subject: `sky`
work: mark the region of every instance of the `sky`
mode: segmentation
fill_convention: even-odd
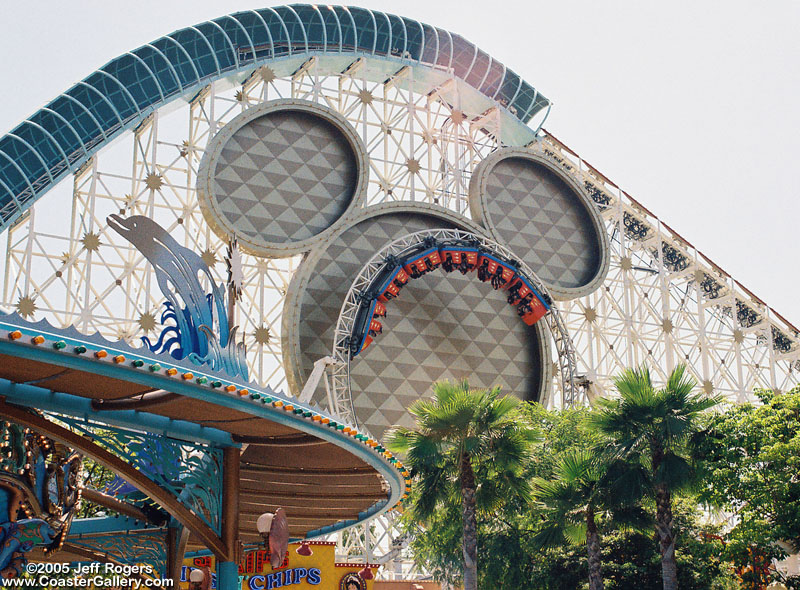
[[[360,6],[403,15],[459,33],[508,66],[555,103],[545,127],[796,326],[800,327],[800,227],[800,183],[796,177],[800,152],[800,0],[758,2],[703,0],[655,3],[647,1],[542,1],[356,0]],[[0,134],[8,131],[56,95],[118,55],[179,28],[240,10],[268,6],[268,0],[165,0],[105,1],[88,0],[20,2],[5,0],[0,21],[0,76],[4,91],[0,100]]]

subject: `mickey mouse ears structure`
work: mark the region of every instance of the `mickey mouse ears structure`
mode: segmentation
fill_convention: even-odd
[[[197,200],[207,223],[222,240],[236,239],[244,251],[260,259],[305,255],[288,287],[281,317],[282,363],[291,392],[299,396],[316,361],[330,353],[346,290],[372,255],[391,241],[420,230],[450,227],[494,239],[534,270],[548,291],[534,296],[545,312],[551,301],[589,294],[601,283],[609,264],[608,240],[603,223],[585,190],[550,160],[520,146],[535,140],[537,130],[524,125],[536,115],[542,121],[551,103],[507,67],[459,36],[409,19],[358,8],[295,5],[237,13],[176,32],[115,59],[53,101],[0,140],[0,224],[14,221],[59,178],[79,167],[118,134],[139,124],[154,110],[176,99],[190,99],[211,82],[225,78],[270,83],[280,76],[302,77],[311,66],[317,74],[360,77],[412,89],[431,88],[430,95],[451,110],[443,129],[468,124],[477,131],[491,116],[499,120],[498,148],[482,159],[475,155],[452,174],[469,179],[469,208],[451,204],[446,184],[427,183],[426,194],[434,190],[433,205],[417,201],[376,204],[370,177],[392,165],[401,165],[402,174],[422,175],[413,133],[395,142],[408,154],[406,162],[391,164],[374,151],[375,141],[389,141],[393,129],[370,122],[372,94],[365,89],[358,94],[362,124],[326,100],[267,99],[247,107],[210,137],[197,172]],[[393,424],[410,424],[406,408],[437,379],[468,377],[475,386],[499,385],[524,399],[545,400],[552,384],[550,335],[544,327],[516,321],[517,310],[506,308],[507,296],[468,278],[452,274],[427,278],[405,289],[379,343],[354,359],[348,375],[355,418],[377,436]],[[422,136],[429,154],[444,154],[446,137]],[[327,402],[322,385],[312,395],[316,402]]]

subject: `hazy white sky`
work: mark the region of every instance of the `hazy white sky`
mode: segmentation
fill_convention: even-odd
[[[355,4],[411,17],[459,33],[507,65],[556,103],[545,127],[628,192],[776,310],[799,326],[800,184],[796,176],[800,154],[800,0],[762,2],[681,0],[666,3],[605,1],[512,2],[500,0],[410,0],[403,2],[360,0]],[[182,27],[245,8],[259,8],[269,4],[244,0],[113,0],[3,2],[0,12],[0,75],[4,91],[0,100],[0,134],[7,131],[60,92],[119,54]]]

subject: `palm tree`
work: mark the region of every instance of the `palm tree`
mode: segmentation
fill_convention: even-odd
[[[648,368],[627,369],[613,381],[620,395],[619,399],[599,399],[589,419],[589,424],[608,438],[613,451],[633,466],[627,477],[631,480],[638,479],[654,498],[656,505],[656,529],[661,557],[663,590],[677,590],[677,572],[674,552],[676,539],[673,527],[672,506],[672,494],[690,484],[694,474],[689,458],[688,443],[692,435],[698,431],[700,414],[716,405],[721,399],[692,393],[697,383],[685,370],[685,365],[678,365],[671,373],[664,389],[656,390],[652,383]]]
[[[389,447],[396,452],[405,454],[407,463],[416,479],[417,492],[412,508],[415,518],[425,522],[438,510],[460,503],[463,529],[464,590],[477,590],[477,511],[491,512],[509,498],[518,497],[527,501],[530,497],[530,483],[520,475],[531,445],[535,438],[533,430],[522,420],[517,408],[519,400],[507,396],[499,397],[499,388],[473,390],[465,380],[457,383],[442,381],[433,384],[433,399],[420,399],[408,409],[416,419],[416,429],[396,427],[390,431],[387,437]]]
[[[616,528],[642,528],[648,520],[640,506],[625,503],[625,494],[620,494],[616,486],[620,473],[614,461],[609,462],[605,456],[582,450],[572,450],[564,453],[556,463],[554,478],[549,480],[538,478],[534,481],[537,499],[544,509],[545,523],[533,538],[534,544],[542,548],[560,546],[566,543],[576,544],[585,543],[589,576],[589,590],[602,590],[603,586],[600,536],[598,518],[602,517],[605,523]]]

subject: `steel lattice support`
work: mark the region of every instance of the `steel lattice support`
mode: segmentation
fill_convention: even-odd
[[[718,393],[735,403],[752,400],[753,389],[764,388],[786,391],[796,384],[800,367],[800,348],[796,329],[635,200],[549,135],[545,140],[531,147],[556,161],[588,189],[606,222],[612,245],[611,268],[601,288],[589,296],[562,304],[562,312],[577,350],[579,370],[587,382],[590,398],[611,393],[611,378],[627,367],[647,362],[658,379],[664,380],[676,363],[685,363],[707,394]]]
[[[359,75],[363,60],[358,60],[341,75],[319,72],[316,59],[291,76],[279,77],[267,66],[255,70],[234,88],[222,81],[211,84],[193,98],[185,108],[166,116],[157,110],[121,143],[96,156],[75,175],[71,207],[59,201],[44,220],[36,218],[36,207],[7,233],[2,308],[31,310],[35,318],[46,317],[57,326],[75,325],[87,333],[98,331],[110,338],[122,338],[134,344],[153,330],[161,304],[161,294],[142,256],[106,226],[105,218],[111,213],[148,215],[164,227],[185,246],[201,253],[213,271],[222,274],[225,243],[212,233],[199,208],[195,188],[197,169],[207,141],[219,128],[248,107],[277,98],[312,100],[338,110],[359,131],[369,153],[370,169],[367,204],[391,201],[420,201],[440,204],[469,216],[467,192],[471,167],[498,145],[491,117],[477,126],[451,106],[460,104],[459,89],[454,79],[435,88],[415,83],[411,69],[379,84]],[[272,260],[244,255],[243,299],[237,307],[237,321],[246,335],[250,373],[262,384],[285,390],[280,337],[280,318],[287,286],[301,257]],[[52,219],[71,219],[68,232]]]

